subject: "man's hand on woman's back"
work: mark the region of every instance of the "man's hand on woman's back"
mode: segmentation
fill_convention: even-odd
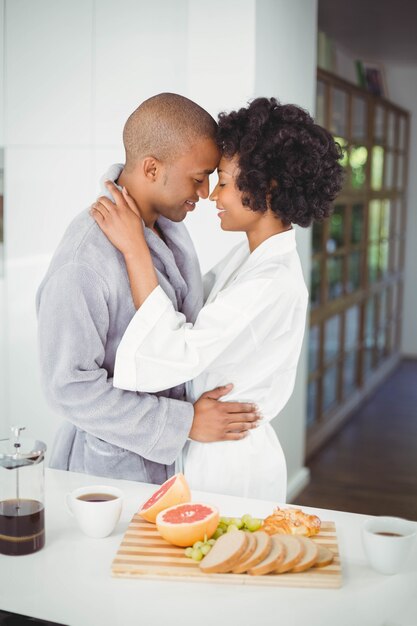
[[[249,430],[258,426],[261,417],[257,411],[256,405],[250,403],[236,402],[221,402],[219,399],[231,391],[233,385],[226,385],[204,393],[194,404],[194,418],[192,427],[188,436],[193,440],[203,442],[209,442],[231,440],[239,440],[247,436]]]

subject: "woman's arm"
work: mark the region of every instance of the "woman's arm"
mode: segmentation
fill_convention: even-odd
[[[133,300],[137,310],[158,285],[158,281],[149,248],[145,239],[143,223],[137,206],[124,187],[122,194],[112,182],[107,181],[106,185],[115,200],[115,204],[104,196],[99,198],[97,202],[92,206],[91,213],[96,222],[111,242],[124,256],[128,273]]]
[[[192,379],[207,369],[215,362],[218,369],[222,364],[245,361],[250,365],[252,355],[266,335],[274,338],[287,332],[291,324],[298,297],[286,280],[284,286],[279,279],[265,279],[259,278],[232,285],[219,294],[216,300],[202,308],[194,325],[188,323],[182,313],[175,311],[170,300],[159,285],[150,295],[131,320],[117,350],[113,382],[116,387],[133,390],[159,391]]]

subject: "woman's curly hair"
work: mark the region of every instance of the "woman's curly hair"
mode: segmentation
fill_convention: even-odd
[[[248,107],[219,115],[218,143],[224,155],[229,158],[237,155],[240,172],[235,183],[243,195],[242,203],[255,211],[265,212],[269,207],[286,224],[294,223],[304,227],[309,226],[313,220],[321,221],[332,213],[332,202],[342,187],[343,169],[339,161],[342,157],[342,151],[329,132],[317,124],[307,112],[292,104],[281,105],[275,98],[257,98],[250,103]]]

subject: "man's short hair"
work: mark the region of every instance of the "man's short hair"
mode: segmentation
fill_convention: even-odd
[[[152,156],[162,161],[170,161],[185,153],[187,149],[199,139],[208,138],[216,139],[217,124],[210,114],[197,104],[184,96],[171,93],[161,93],[146,100],[132,113],[126,122],[123,133],[123,139],[126,155],[126,168],[131,170],[138,161],[146,156]]]

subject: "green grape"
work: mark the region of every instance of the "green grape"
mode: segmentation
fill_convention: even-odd
[[[229,524],[227,531],[229,534],[229,532],[233,532],[239,530],[239,528],[234,524]]]
[[[219,538],[220,536],[224,534],[225,531],[222,528],[218,527],[213,535],[213,539],[215,540]]]
[[[255,518],[254,517],[251,521],[246,523],[246,527],[249,531],[254,532],[260,528],[262,524],[262,520]]]
[[[191,558],[196,561],[200,561],[202,560],[204,555],[200,548],[194,548],[192,553]]]
[[[192,554],[194,549],[192,548],[194,547],[187,547],[185,550],[185,556],[189,558],[192,558]]]
[[[204,542],[202,541],[198,541],[194,543],[192,547],[195,549],[197,549],[201,548],[204,544]]]
[[[242,519],[243,524],[246,526],[248,522],[250,522],[252,520],[252,516],[250,514],[246,514],[244,515],[243,515],[241,519]]]
[[[208,544],[212,546],[216,543],[216,538],[213,536],[214,537],[208,540]]]
[[[233,524],[239,529],[241,529],[242,528],[244,524],[241,518],[233,518],[232,523]]]
[[[220,517],[219,523],[223,525],[227,526],[232,522],[232,518],[228,517]]]
[[[224,523],[219,523],[218,528],[219,528],[224,532],[226,532],[228,527],[228,525]]]
[[[200,548],[200,549],[203,555],[206,556],[209,552],[210,551],[212,546],[207,543]]]

